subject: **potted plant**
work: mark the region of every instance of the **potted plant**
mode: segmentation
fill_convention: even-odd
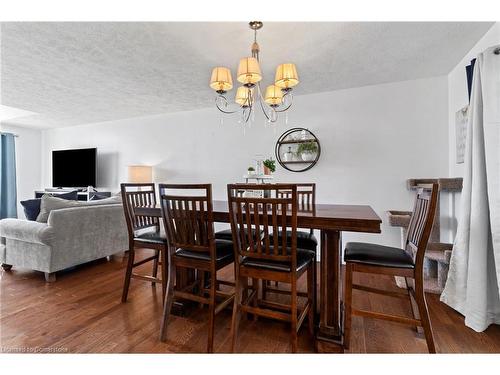
[[[312,141],[308,142],[305,142],[300,144],[297,149],[297,156],[298,156],[304,161],[309,162],[314,160],[316,156],[316,154],[318,150],[318,146],[316,142]]]
[[[270,174],[275,172],[276,168],[275,160],[274,160],[271,158],[263,161],[264,170],[264,174],[266,175],[270,175]]]
[[[247,170],[248,174],[248,175],[252,175],[255,174],[255,168],[251,166],[250,167],[249,166]]]

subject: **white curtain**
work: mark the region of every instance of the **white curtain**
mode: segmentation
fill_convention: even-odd
[[[499,46],[494,46],[478,55],[474,69],[467,133],[464,180],[456,239],[454,244],[447,283],[441,296],[441,300],[465,316],[465,325],[477,331],[482,332],[491,324],[500,324],[500,142],[500,55],[493,53]]]

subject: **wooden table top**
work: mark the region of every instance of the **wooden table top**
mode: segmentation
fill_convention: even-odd
[[[322,229],[331,230],[361,232],[380,233],[380,225],[382,220],[369,205],[348,205],[326,204],[314,204],[312,210],[308,211],[303,211],[299,210],[297,215],[298,225],[301,228]],[[228,201],[213,200],[213,213],[215,222],[230,222],[228,205]],[[160,208],[136,208],[135,211],[138,215],[161,216],[161,212]]]

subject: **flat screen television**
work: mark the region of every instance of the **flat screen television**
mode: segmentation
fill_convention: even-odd
[[[97,148],[86,148],[84,149],[58,150],[52,151],[52,181],[53,187],[77,187],[81,188],[89,186],[96,187],[97,164]]]

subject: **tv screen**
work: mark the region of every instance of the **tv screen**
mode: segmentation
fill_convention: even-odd
[[[52,151],[52,171],[53,187],[79,187],[96,186],[96,160],[97,152],[96,148],[88,148],[84,149],[60,150]]]

